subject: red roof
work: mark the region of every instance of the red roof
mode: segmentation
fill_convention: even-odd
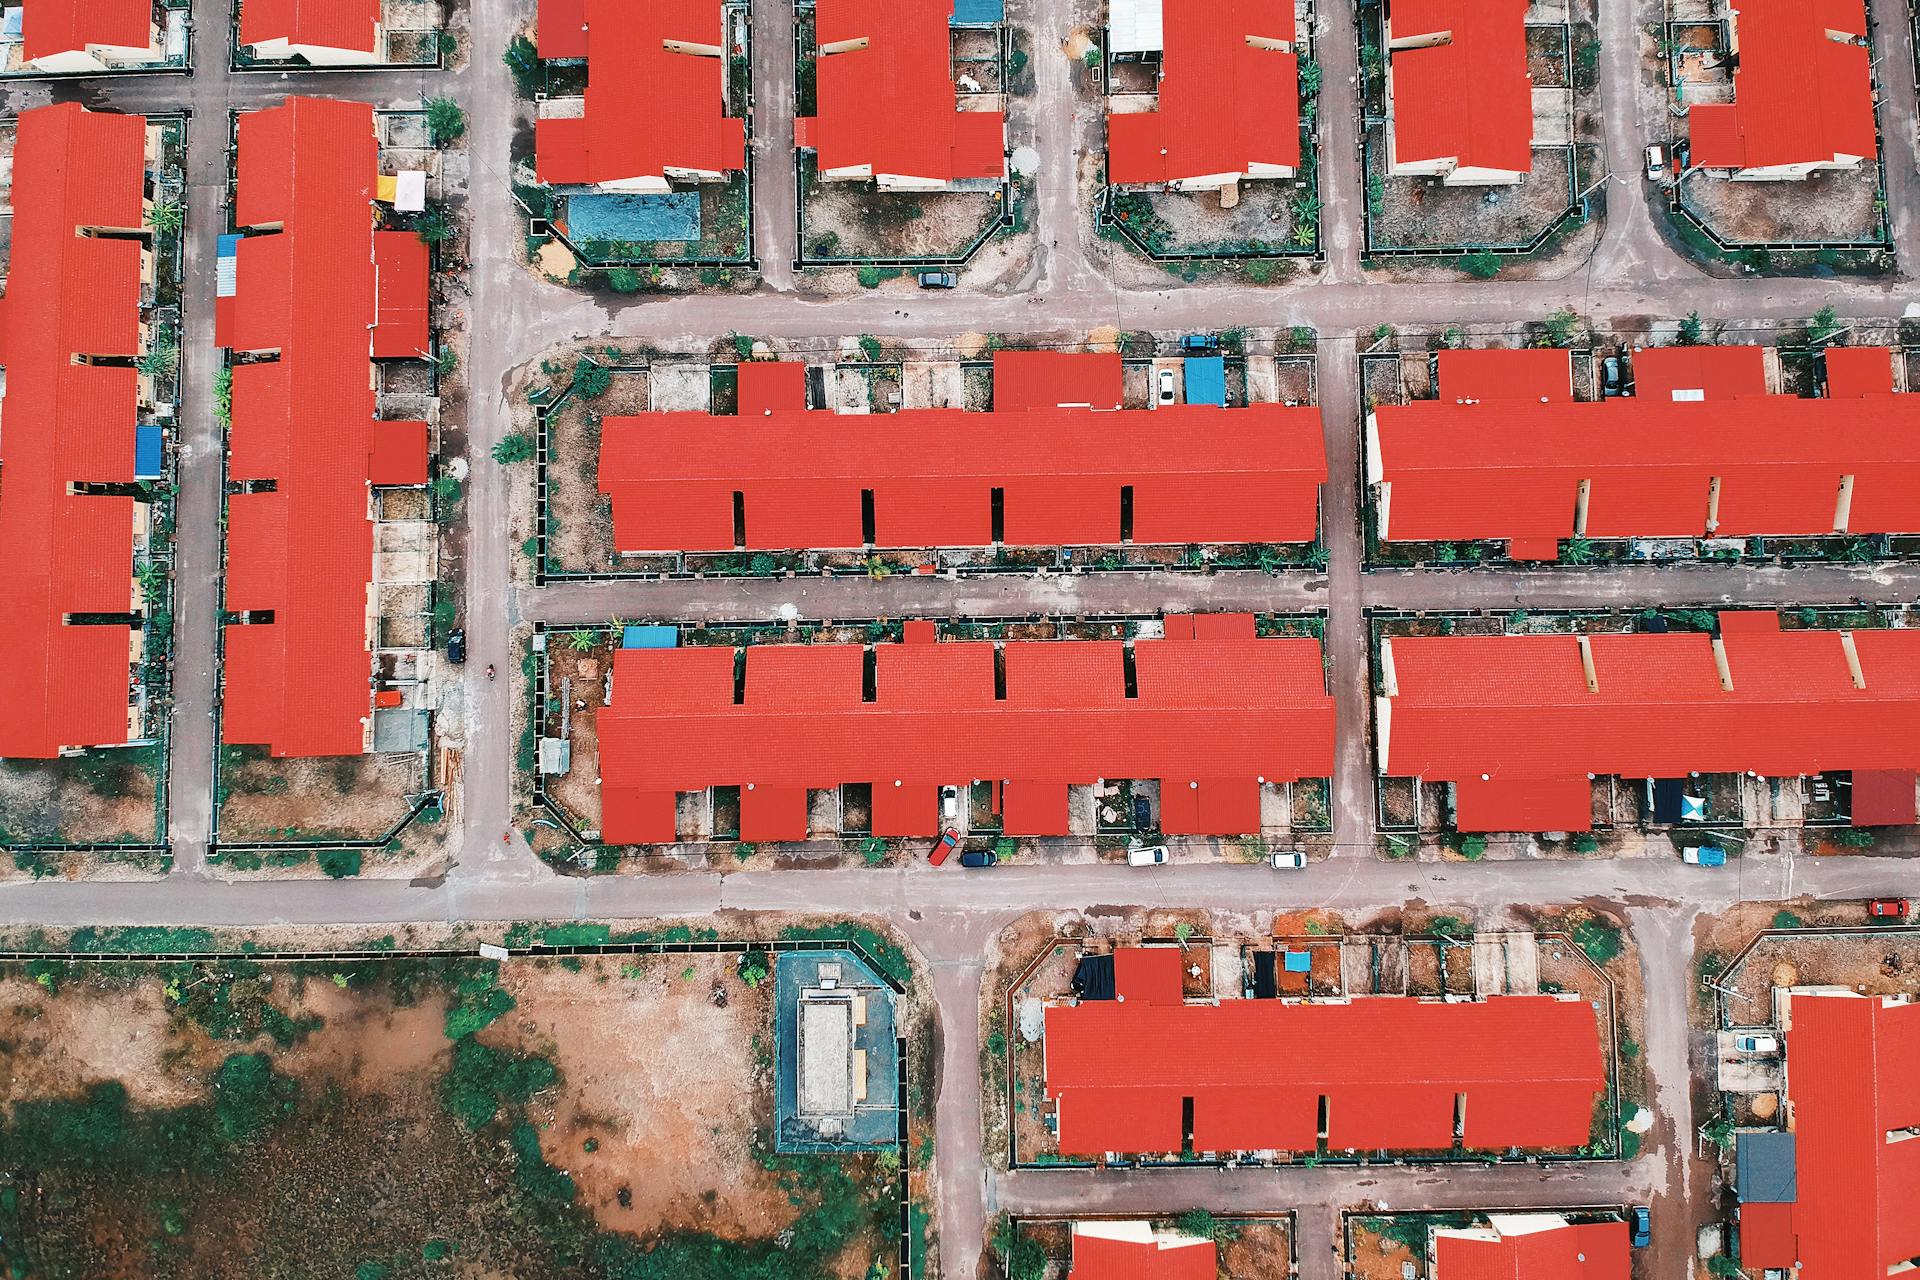
[[[1526,21],[1529,0],[1398,0],[1390,7],[1393,42],[1446,35],[1440,42],[1391,51],[1392,134],[1395,164],[1452,160],[1461,168],[1530,173],[1534,126],[1531,78],[1528,73]]]
[[[1878,153],[1864,0],[1732,0],[1731,32],[1738,61],[1733,76],[1734,102],[1693,105],[1690,110],[1690,164],[1710,168],[1749,169],[1808,164],[1831,164],[1842,158],[1872,159]]]
[[[536,29],[537,56],[541,59],[583,59],[588,56],[587,15],[587,0],[537,0]]]
[[[541,119],[536,122],[536,171],[541,182],[557,184],[594,184],[646,178],[665,180],[670,171],[715,174],[743,169],[745,162],[745,121],[724,114],[728,62],[720,3],[715,0],[694,4],[635,3],[631,0],[558,0],[559,15],[549,24],[548,11],[557,0],[541,0],[540,57],[586,57],[588,76],[583,117]]]
[[[1375,409],[1372,480],[1383,482],[1381,536],[1393,541],[1507,539],[1516,553],[1553,555],[1559,540],[1575,537],[1582,481],[1587,483],[1585,535],[1593,537],[1809,536],[1920,531],[1920,396],[1890,395],[1868,415],[1853,399],[1768,395],[1760,349],[1695,347],[1642,352],[1635,358],[1636,396],[1542,406],[1522,353],[1479,353],[1514,357],[1519,368],[1510,391],[1491,376],[1475,378],[1469,394],[1442,355],[1440,397]],[[1891,378],[1889,354],[1883,350],[1840,365],[1839,392],[1850,394],[1868,383],[1851,371],[1875,364]],[[1843,506],[1842,477],[1853,478]]]
[[[293,45],[365,53],[370,60],[377,51],[377,31],[382,15],[381,0],[246,0],[241,4],[239,42],[245,46],[283,39]]]
[[[1893,362],[1895,353],[1885,347],[1828,347],[1824,353],[1824,362],[1828,378],[1827,396],[1834,399],[1857,399],[1892,395],[1895,391]]]
[[[864,544],[862,491],[872,490],[875,546],[987,546],[993,541],[992,490],[1003,491],[1003,541],[1018,546],[1114,544],[1121,540],[1121,490],[1132,487],[1132,538],[1139,543],[1309,542],[1317,535],[1319,487],[1326,477],[1323,432],[1317,407],[1169,405],[1153,411],[1046,407],[1032,363],[1006,354],[1015,406],[986,413],[955,409],[911,409],[888,414],[848,415],[799,407],[799,373],[774,398],[758,389],[779,365],[743,365],[740,414],[656,413],[604,420],[599,486],[613,501],[616,546],[622,551],[723,551],[735,548],[735,493],[741,494],[746,549],[857,548]],[[1064,403],[1118,400],[1119,361],[1095,354],[1051,361]],[[1111,395],[1097,391],[1083,369],[1112,379]]]
[[[376,320],[372,340],[372,353],[375,358],[429,358],[431,343],[429,304],[430,255],[427,244],[411,231],[378,231],[373,236],[376,291]]]
[[[1797,1201],[1786,1207],[1743,1205],[1743,1260],[1751,1265],[1789,1269],[1797,1265],[1799,1280],[1842,1280],[1881,1275],[1920,1253],[1920,1141],[1894,1141],[1893,1133],[1920,1126],[1920,1003],[1889,1003],[1878,998],[1798,994],[1791,997],[1786,1037],[1787,1089],[1795,1137]]]
[[[237,294],[216,340],[239,352],[277,352],[277,360],[237,364],[233,372],[229,473],[233,480],[274,480],[275,490],[229,497],[227,609],[237,612],[272,611],[273,620],[227,626],[223,736],[226,742],[263,744],[284,756],[356,754],[363,749],[363,721],[370,713],[369,586],[374,565],[369,482],[420,483],[424,478],[424,426],[377,421],[368,364],[382,296],[390,315],[425,317],[399,290],[376,285],[376,241],[371,212],[378,162],[371,107],[366,104],[294,97],[281,106],[241,116],[238,128],[236,226],[283,228],[278,234],[245,236],[236,249]],[[401,262],[413,252],[387,240]],[[394,277],[425,280],[404,269]]]
[[[1720,401],[1768,395],[1766,348],[1750,345],[1689,345],[1645,348],[1632,355],[1635,397],[1658,401]]]
[[[30,0],[22,5],[22,57],[29,61],[63,53],[83,51],[92,46],[133,49],[152,48],[154,15],[152,0]]]
[[[950,27],[954,0],[820,0],[815,9],[817,116],[796,119],[796,145],[815,147],[820,172],[862,168],[875,178],[899,177],[936,183],[1001,177],[1005,171],[1005,126],[1003,112],[960,111],[953,72]]]
[[[1629,1280],[1632,1271],[1629,1235],[1624,1221],[1574,1223],[1504,1235],[1497,1227],[1478,1232],[1434,1232],[1435,1257],[1434,1280]]]
[[[1916,770],[1856,770],[1852,776],[1851,823],[1855,826],[1908,826],[1916,824]]]
[[[1529,348],[1511,349],[1479,348],[1471,349],[1443,349],[1437,354],[1438,396],[1446,401],[1483,400],[1569,401],[1573,400],[1571,352],[1556,348]]]
[[[1314,1150],[1324,1098],[1331,1150],[1430,1150],[1452,1148],[1456,1112],[1464,1105],[1464,1146],[1477,1149],[1573,1147],[1589,1141],[1596,1099],[1606,1084],[1596,1016],[1585,1000],[1504,995],[1481,1002],[1451,1003],[1395,997],[1364,997],[1349,1002],[1301,1003],[1250,999],[1175,1005],[1093,1000],[1049,1007],[1045,1015],[1046,1090],[1057,1106],[1059,1148],[1063,1155],[1160,1154],[1182,1149],[1182,1112],[1191,1102],[1194,1151]]]
[[[1114,950],[1115,990],[1120,999],[1148,1004],[1177,1005],[1183,1003],[1183,949],[1176,947],[1119,947]]]
[[[1201,778],[1201,791],[1261,777],[1277,782],[1331,774],[1333,719],[1318,643],[1309,639],[1140,640],[1134,645],[1137,697],[1127,698],[1120,642],[1008,642],[1004,647],[1004,698],[997,698],[994,643],[877,644],[873,701],[863,699],[864,651],[857,645],[761,644],[746,649],[743,700],[736,702],[733,648],[623,649],[615,657],[614,702],[599,713],[604,832],[610,843],[671,841],[665,802],[634,800],[726,785],[790,791],[871,782],[875,834],[932,835],[938,829],[937,786],[1001,780],[1042,804],[1063,805],[1066,787],[1105,778]],[[1020,813],[1007,809],[1005,830],[1020,836]]]
[[[1290,47],[1296,36],[1294,6],[1269,0],[1164,0],[1164,49],[1156,110],[1108,115],[1108,178],[1114,184],[1158,184],[1209,177],[1253,174],[1265,167],[1294,170],[1300,163],[1298,59]]]
[[[1639,778],[1751,771],[1774,778],[1838,769],[1913,769],[1920,765],[1920,633],[1899,630],[1773,631],[1728,628],[1722,638],[1730,689],[1723,688],[1710,637],[1703,633],[1596,634],[1589,637],[1595,689],[1588,687],[1577,636],[1398,637],[1389,642],[1396,693],[1383,699],[1379,730],[1384,774],[1462,784],[1461,829],[1533,831],[1586,829],[1581,810],[1559,798],[1563,787],[1571,796],[1591,774]],[[1855,686],[1843,637],[1850,633],[1863,685]]]
[[[1102,1236],[1076,1223],[1071,1237],[1072,1253],[1067,1280],[1215,1280],[1218,1273],[1218,1247],[1213,1240],[1178,1236],[1158,1237],[1144,1224],[1146,1239]],[[1123,1227],[1128,1224],[1103,1224]]]
[[[8,619],[0,631],[0,757],[53,758],[63,748],[127,742],[131,635],[127,624],[70,626],[68,614],[132,612],[133,500],[128,497],[72,494],[74,483],[132,483],[134,476],[137,383],[133,368],[74,363],[77,356],[128,357],[138,354],[141,246],[137,241],[77,235],[76,229],[138,230],[142,225],[146,119],[138,115],[94,114],[72,103],[27,110],[18,117],[12,161],[13,207],[10,268],[0,309],[5,318],[0,357],[6,376],[4,431],[0,433],[0,594]]]

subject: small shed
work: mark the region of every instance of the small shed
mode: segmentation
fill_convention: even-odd
[[[157,424],[140,424],[136,426],[134,480],[139,481],[157,480],[163,477],[163,428]]]
[[[678,628],[670,625],[628,625],[623,628],[621,649],[660,649],[677,647]]]
[[[1226,403],[1226,391],[1224,358],[1219,356],[1198,356],[1185,358],[1184,365],[1185,399],[1188,404],[1201,404],[1224,407]]]

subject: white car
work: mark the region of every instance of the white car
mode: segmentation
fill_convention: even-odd
[[[1170,855],[1168,847],[1164,845],[1142,846],[1135,845],[1128,848],[1128,865],[1133,866],[1148,866],[1161,865],[1168,862]]]
[[[1305,868],[1308,864],[1307,854],[1299,851],[1277,851],[1268,856],[1268,865],[1275,869],[1297,870]]]
[[[1162,405],[1173,404],[1177,399],[1175,373],[1169,368],[1162,368],[1158,376],[1158,403]]]
[[[1646,178],[1650,182],[1660,182],[1666,174],[1666,151],[1662,145],[1649,145],[1645,151]]]
[[[1760,1055],[1776,1055],[1781,1047],[1778,1040],[1774,1035],[1754,1033],[1740,1033],[1735,1036],[1735,1047],[1738,1052]]]
[[[951,821],[956,818],[958,809],[957,798],[957,788],[949,786],[941,788],[940,794],[943,818],[947,821]]]

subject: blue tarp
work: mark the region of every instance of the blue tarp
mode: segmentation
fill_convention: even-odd
[[[136,426],[134,479],[139,480],[159,480],[163,474],[162,428],[158,425],[140,423]]]
[[[623,628],[622,649],[656,649],[677,647],[677,628],[673,626],[649,625],[628,625]]]
[[[1186,358],[1184,362],[1186,404],[1204,404],[1225,407],[1226,401],[1224,358],[1217,356]]]
[[[1288,951],[1284,953],[1284,970],[1289,973],[1311,973],[1311,953]]]
[[[1004,0],[955,0],[951,25],[958,26],[1000,24],[1004,19]]]
[[[575,245],[592,241],[621,242],[693,242],[700,238],[700,193],[691,191],[641,195],[604,193],[582,193],[568,197],[559,223]]]

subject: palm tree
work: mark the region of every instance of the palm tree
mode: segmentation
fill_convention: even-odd
[[[593,648],[597,638],[595,632],[586,628],[579,628],[570,632],[567,637],[567,642],[570,648],[577,652],[585,652]]]

